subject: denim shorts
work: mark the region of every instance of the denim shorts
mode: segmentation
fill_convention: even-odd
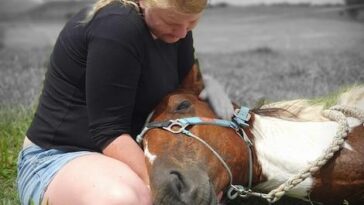
[[[18,162],[18,166],[17,187],[20,200],[22,205],[40,205],[42,202],[43,196],[49,184],[52,180],[56,173],[68,162],[78,157],[88,154],[93,153],[88,151],[66,152],[54,149],[43,149],[40,147],[33,144],[24,149],[19,153]]]

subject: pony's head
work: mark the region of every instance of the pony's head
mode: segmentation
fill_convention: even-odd
[[[191,74],[190,82],[185,82],[186,86],[166,96],[156,108],[149,125],[153,127],[143,134],[143,144],[145,152],[148,171],[150,175],[150,184],[155,204],[200,204],[204,205],[217,204],[216,193],[220,191],[229,185],[230,176],[222,161],[229,167],[235,167],[231,172],[244,172],[247,168],[243,166],[235,166],[235,164],[247,164],[240,161],[247,158],[244,143],[236,133],[234,129],[226,127],[213,125],[190,125],[185,128],[180,124],[173,124],[170,120],[181,119],[191,117],[199,117],[203,120],[210,120],[216,117],[209,104],[199,99],[198,94],[200,91],[199,86],[190,86],[195,83],[200,84],[196,79],[201,79],[192,73]],[[185,133],[180,132],[182,128],[198,138],[192,137]],[[162,128],[169,126],[169,130]],[[215,151],[221,158],[213,153]],[[244,179],[233,179],[240,181]],[[189,87],[195,89],[187,89]]]
[[[246,155],[244,142],[240,138],[235,132],[234,129],[215,125],[191,125],[185,128],[180,123],[173,124],[170,120],[182,119],[190,117],[199,117],[203,120],[209,120],[215,118],[215,115],[207,103],[202,101],[194,94],[185,90],[180,90],[165,97],[156,109],[151,121],[154,128],[145,133],[143,142],[145,153],[147,157],[147,164],[153,196],[156,204],[216,204],[216,193],[225,188],[229,183],[230,177],[227,169],[219,158],[220,156],[228,167],[239,167],[231,172],[242,172],[247,169],[242,166],[234,166],[235,163],[246,164],[240,161],[242,159],[247,159]],[[193,136],[180,132],[181,128],[192,134]],[[169,125],[170,130],[163,129]],[[216,151],[218,156],[212,152]]]

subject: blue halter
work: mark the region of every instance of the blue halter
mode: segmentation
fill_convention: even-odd
[[[249,108],[243,106],[236,111],[239,111],[235,113],[231,120],[226,120],[209,118],[201,117],[194,117],[182,118],[178,119],[159,122],[152,122],[148,123],[139,135],[137,136],[136,141],[140,144],[144,138],[144,134],[149,130],[155,128],[162,128],[167,130],[173,133],[181,133],[187,127],[191,125],[213,125],[231,128],[238,131],[242,127],[246,127],[250,126],[246,123],[250,120]],[[174,126],[179,126],[179,129],[174,128]],[[249,139],[247,139],[249,142],[249,144],[252,144]]]

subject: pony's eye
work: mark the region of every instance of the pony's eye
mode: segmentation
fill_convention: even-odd
[[[180,111],[188,109],[191,105],[191,102],[187,100],[182,101],[176,108],[176,111]]]

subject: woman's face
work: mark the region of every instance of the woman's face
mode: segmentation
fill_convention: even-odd
[[[158,8],[148,7],[144,5],[141,0],[141,6],[144,12],[144,16],[146,23],[149,28],[151,33],[152,33],[153,37],[161,40],[167,43],[174,43],[186,36],[187,32],[191,31],[196,25],[202,14],[202,12],[197,14],[187,14],[179,12],[174,9]]]

